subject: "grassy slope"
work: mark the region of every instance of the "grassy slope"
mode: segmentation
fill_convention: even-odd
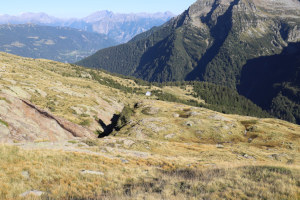
[[[30,99],[39,107],[51,109],[53,113],[78,123],[85,119],[93,121],[94,113],[88,111],[93,109],[101,114],[109,113],[113,107],[115,112],[122,108],[122,104],[142,103],[135,111],[130,123],[111,136],[93,141],[67,141],[60,143],[41,142],[6,145],[0,145],[0,199],[20,199],[19,195],[28,190],[40,190],[47,193],[41,198],[48,199],[142,199],[190,199],[208,198],[215,199],[221,198],[232,199],[299,199],[300,159],[300,127],[280,120],[264,119],[234,115],[226,115],[203,108],[197,108],[177,103],[166,102],[144,97],[144,92],[149,90],[149,86],[139,86],[134,81],[113,76],[99,71],[97,77],[103,80],[94,81],[88,74],[93,75],[91,70],[49,61],[27,59],[1,53],[1,91],[24,98]],[[178,87],[166,87],[161,90],[178,96],[182,99],[192,99],[201,102],[201,99],[187,95],[188,90],[193,91],[188,85],[186,90]],[[92,170],[104,172],[99,176],[82,174],[80,170]],[[80,114],[68,109],[72,107],[86,107],[92,107]],[[113,89],[104,84],[111,85],[110,80],[114,80],[114,86],[122,89]],[[127,93],[132,88],[140,89],[135,94]],[[26,171],[30,177],[23,176]],[[157,91],[161,88],[151,87]]]

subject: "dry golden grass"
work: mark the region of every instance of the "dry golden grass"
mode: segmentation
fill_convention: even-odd
[[[183,199],[295,199],[299,198],[300,176],[300,166],[252,164],[245,162],[238,164],[219,164],[215,166],[185,166],[181,164],[181,159],[168,160],[168,157],[153,156],[148,158],[141,158],[127,157],[129,163],[122,163],[120,159],[111,159],[100,156],[78,153],[49,150],[23,150],[17,147],[7,146],[0,146],[0,153],[0,199],[22,199],[19,195],[28,190],[38,190],[46,192],[40,199]],[[81,170],[91,170],[104,172],[103,176],[80,174]],[[24,171],[29,172],[29,178],[21,176]]]
[[[226,115],[202,108],[196,108],[179,104],[159,101],[136,94],[126,94],[120,90],[110,88],[95,81],[90,78],[91,70],[56,62],[23,58],[1,53],[0,55],[1,71],[0,87],[1,92],[30,100],[39,107],[50,110],[54,114],[80,124],[85,124],[95,131],[99,126],[95,119],[101,115],[108,119],[121,110],[124,104],[133,105],[138,102],[142,102],[140,107],[135,110],[130,122],[118,132],[113,132],[113,136],[91,141],[74,140],[53,144],[47,141],[37,141],[33,143],[20,143],[0,146],[0,199],[9,200],[21,199],[20,194],[30,190],[39,190],[46,193],[41,197],[27,197],[23,199],[126,199],[203,199],[300,199],[300,126],[274,119],[263,119],[234,115]],[[137,85],[131,80],[123,79],[97,71],[101,77],[108,78],[128,87],[140,87],[143,93],[149,88]],[[176,95],[183,99],[192,98],[187,94],[191,88],[166,87],[159,90]],[[102,171],[104,175],[81,174],[81,170]],[[1,96],[0,101],[8,101]]]
[[[101,115],[105,111],[106,115],[102,117],[107,120],[116,112],[121,111],[123,106],[121,102],[123,98],[122,92],[97,83],[95,80],[90,79],[89,70],[70,65],[52,61],[31,59],[19,57],[3,53],[0,56],[1,69],[3,70],[0,81],[0,90],[4,93],[22,98],[27,99],[39,107],[50,111],[54,114],[65,118],[73,122],[78,124],[88,120],[91,124],[87,124],[92,130],[96,130],[98,125],[95,119]],[[103,73],[104,76],[108,76]]]

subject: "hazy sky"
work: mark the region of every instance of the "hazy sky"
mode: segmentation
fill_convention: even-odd
[[[175,14],[179,14],[188,8],[188,7],[197,0],[3,0],[1,3],[0,14],[18,15],[25,12],[44,12],[50,15],[67,18],[74,17],[78,18],[86,16],[96,11],[103,10],[109,10],[115,12],[123,13],[138,12],[159,12],[170,11]]]

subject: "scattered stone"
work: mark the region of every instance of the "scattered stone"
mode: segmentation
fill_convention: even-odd
[[[22,171],[21,174],[25,179],[29,179],[30,177],[29,172],[27,171]]]
[[[175,137],[177,135],[174,133],[170,134],[169,134],[165,136],[165,139],[171,139]]]
[[[250,143],[254,140],[251,138],[249,138],[248,141]]]
[[[250,132],[254,132],[258,130],[257,126],[252,126],[246,129],[248,130],[246,131]]]
[[[176,113],[174,113],[173,116],[174,118],[178,118],[180,115]]]
[[[134,143],[135,145],[135,142],[131,140],[124,140],[123,143],[126,148],[130,148]]]
[[[33,195],[31,196],[37,196],[38,197],[42,196],[45,192],[40,191],[36,190],[29,190],[31,191],[27,191],[21,194],[20,197],[25,197]]]
[[[216,147],[219,148],[224,148],[224,145],[220,144],[217,144]]]
[[[108,153],[107,150],[103,149],[99,152],[104,153]]]
[[[232,132],[228,132],[229,136],[230,135],[234,134]]]
[[[272,159],[274,159],[278,161],[282,161],[282,159],[280,158],[287,156],[286,154],[274,154],[267,156]]]
[[[146,139],[147,137],[144,133],[140,132],[136,132],[136,138],[140,140]]]
[[[129,161],[125,159],[121,159],[121,162],[125,164],[129,163]]]
[[[288,166],[289,165],[294,164],[294,160],[290,159],[288,160],[287,161]]]
[[[142,152],[132,152],[134,156],[135,156],[139,158],[147,158],[149,156],[148,153]]]
[[[160,109],[155,107],[147,107],[141,112],[148,115],[154,115],[159,113]]]
[[[193,122],[189,121],[184,124],[187,126],[193,127],[191,126],[193,126]]]
[[[245,158],[249,158],[249,155],[245,154],[242,156]]]
[[[134,107],[136,109],[142,107],[143,103],[141,102],[139,102],[135,104]]]
[[[204,131],[200,130],[198,130],[197,129],[196,134],[201,136],[202,135],[204,134]]]
[[[206,163],[208,164],[203,164],[203,166],[216,166],[216,164],[214,163]]]
[[[212,115],[208,118],[220,121],[231,121],[231,120],[223,116],[216,114]]]
[[[165,131],[167,129],[163,126],[154,124],[155,123],[150,123],[146,125],[148,127],[146,128],[152,129],[150,130],[156,133],[158,133],[162,131]]]
[[[193,111],[188,114],[191,116],[199,116],[201,114],[198,112]]]
[[[99,175],[104,175],[104,173],[99,171],[93,171],[87,170],[83,170],[82,169],[81,174],[86,174]]]
[[[247,154],[244,154],[243,157],[247,159],[256,159],[254,157]]]

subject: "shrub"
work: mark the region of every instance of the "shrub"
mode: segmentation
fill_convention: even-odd
[[[134,113],[134,110],[127,105],[128,106],[125,106],[119,116],[119,118],[116,125],[115,129],[118,130],[119,130],[123,127],[130,121],[131,117]]]
[[[98,144],[96,140],[84,140],[86,141],[82,141],[89,146],[97,146]]]
[[[89,121],[91,120],[85,119],[81,121],[80,124],[82,126],[89,126],[91,122]]]

